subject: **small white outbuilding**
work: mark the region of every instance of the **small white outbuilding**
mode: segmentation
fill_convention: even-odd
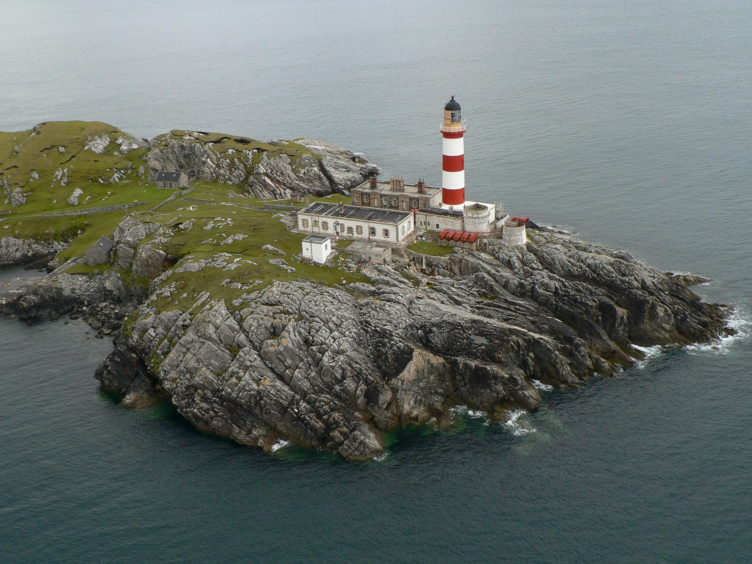
[[[330,237],[315,235],[309,235],[303,240],[302,245],[303,256],[314,261],[314,262],[322,264],[326,262],[332,251],[331,241]]]

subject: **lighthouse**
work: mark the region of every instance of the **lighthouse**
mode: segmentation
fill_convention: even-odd
[[[444,119],[440,129],[443,137],[442,202],[445,206],[463,206],[465,199],[464,152],[464,134],[466,130],[465,123],[461,116],[461,106],[452,96],[450,101],[444,107]]]

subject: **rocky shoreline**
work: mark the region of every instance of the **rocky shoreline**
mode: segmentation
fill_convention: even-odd
[[[491,242],[481,251],[458,250],[444,258],[405,251],[389,266],[361,266],[368,281],[331,286],[305,281],[274,282],[261,290],[245,293],[238,307],[203,293],[187,308],[161,310],[154,305],[175,271],[167,268],[146,287],[129,283],[126,269],[89,276],[54,273],[28,286],[2,306],[3,313],[32,321],[81,314],[96,330],[115,334],[115,349],[96,371],[103,388],[121,396],[123,405],[135,408],[168,399],[194,427],[268,450],[279,440],[331,451],[353,461],[378,457],[385,448],[384,433],[401,425],[431,423],[447,425],[457,404],[487,412],[491,419],[504,420],[514,409],[536,410],[542,400],[534,381],[560,388],[578,387],[594,375],[609,375],[643,356],[634,346],[706,343],[733,331],[726,326],[728,307],[704,302],[688,288],[704,278],[663,273],[624,253],[589,244],[569,235],[541,229],[526,247],[511,247]],[[118,256],[147,257],[133,231],[144,234],[150,230],[128,220],[115,244],[125,252]],[[135,258],[123,264],[131,271],[145,267]],[[211,265],[188,266],[193,273]]]
[[[102,388],[118,396],[125,407],[137,408],[167,400],[196,428],[269,450],[281,440],[329,451],[351,460],[371,459],[384,453],[386,433],[401,426],[419,424],[449,425],[458,405],[486,412],[492,420],[505,421],[516,409],[534,410],[541,405],[540,387],[573,388],[595,375],[610,375],[644,356],[636,347],[710,342],[734,331],[727,326],[728,307],[704,302],[689,289],[704,278],[663,273],[622,252],[587,243],[567,234],[545,229],[529,230],[526,245],[510,246],[495,238],[481,239],[477,249],[441,247],[427,240],[412,248],[393,247],[388,265],[357,264],[336,241],[337,254],[323,267],[300,258],[302,235],[289,231],[301,198],[344,202],[343,194],[379,170],[351,151],[310,139],[263,142],[240,136],[179,130],[145,141],[100,122],[45,122],[28,131],[0,134],[0,184],[6,195],[0,242],[0,265],[46,264],[50,274],[23,284],[0,286],[0,312],[31,322],[80,316],[102,335],[114,335],[114,350],[95,371]],[[150,179],[168,170],[193,180],[189,190],[162,189]]]

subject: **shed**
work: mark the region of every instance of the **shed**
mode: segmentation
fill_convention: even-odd
[[[332,252],[331,240],[330,237],[315,235],[309,235],[302,241],[302,248],[303,256],[320,264],[324,264]]]
[[[91,266],[107,263],[110,261],[114,243],[110,238],[103,236],[84,253],[83,260],[86,265]]]
[[[162,188],[173,189],[187,187],[188,185],[188,178],[186,174],[182,172],[172,171],[161,171],[156,173],[155,181],[158,188]]]

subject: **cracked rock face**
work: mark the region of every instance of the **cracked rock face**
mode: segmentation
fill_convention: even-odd
[[[302,155],[293,159],[286,154],[272,154],[257,149],[240,151],[231,150],[224,153],[217,152],[210,143],[203,142],[189,135],[182,140],[170,139],[164,144],[155,144],[148,154],[148,165],[152,171],[183,171],[192,174],[191,178],[207,181],[246,186],[249,193],[255,197],[273,199],[287,199],[294,190],[303,194],[324,195],[349,189],[361,183],[370,175],[378,171],[377,167],[366,162],[345,149],[314,140],[306,139],[296,142],[314,153]]]
[[[104,386],[115,378],[117,391],[138,404],[150,389],[162,392],[193,425],[246,444],[269,448],[279,439],[335,452],[350,460],[376,457],[384,450],[384,432],[402,425],[448,420],[453,406],[464,405],[487,412],[491,418],[503,420],[511,409],[537,409],[542,399],[533,381],[559,387],[577,386],[595,374],[609,375],[641,354],[631,346],[707,341],[725,333],[725,307],[701,302],[687,287],[694,279],[661,273],[623,253],[591,245],[568,236],[541,232],[527,247],[489,246],[485,252],[461,252],[445,258],[414,255],[394,268],[377,266],[367,271],[372,283],[332,288],[303,281],[278,283],[245,296],[242,309],[230,311],[222,300],[211,300],[205,292],[189,311],[157,311],[146,301],[128,337],[97,373]],[[149,373],[150,385],[136,372],[132,385],[112,375],[119,370],[118,355],[139,357]]]

